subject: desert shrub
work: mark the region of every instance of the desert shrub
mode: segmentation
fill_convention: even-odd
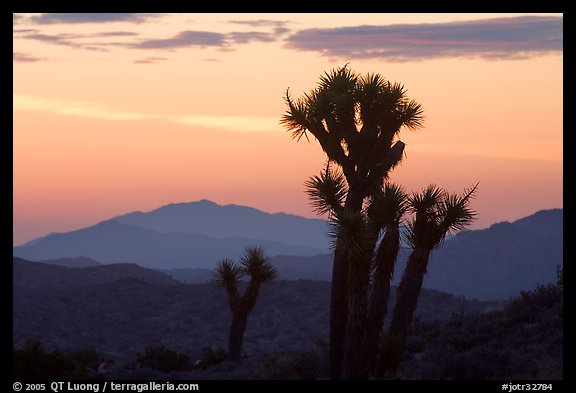
[[[309,349],[285,351],[265,355],[263,359],[263,365],[267,372],[269,379],[304,380],[312,380],[326,378],[328,374],[328,353],[327,348],[314,347]]]
[[[506,315],[510,316],[515,323],[534,323],[539,319],[537,315],[545,309],[550,309],[559,303],[562,298],[562,292],[556,285],[552,284],[545,285],[539,284],[535,289],[521,292],[519,296],[511,300],[507,307],[507,311]]]
[[[228,356],[227,351],[223,348],[218,348],[214,351],[211,347],[207,347],[202,349],[202,358],[199,364],[200,368],[204,370],[209,367],[214,366],[220,364],[226,360]]]
[[[476,347],[471,350],[464,353],[454,355],[448,358],[444,372],[443,378],[447,379],[464,380],[474,380],[497,379],[507,375],[507,371],[510,361],[509,354],[492,349],[479,347]]]
[[[556,268],[556,272],[557,280],[556,284],[560,291],[562,292],[563,290],[563,268],[561,265],[557,265]]]
[[[93,373],[84,365],[80,363],[71,355],[58,350],[50,352],[45,351],[40,342],[34,339],[27,339],[22,348],[13,350],[13,376],[18,379],[29,380],[84,379],[89,379],[93,378]]]
[[[93,347],[88,347],[71,352],[70,355],[76,362],[93,370],[97,370],[101,363],[105,362],[103,355],[99,352]]]
[[[152,346],[145,349],[143,353],[137,353],[136,360],[140,367],[144,367],[155,369],[166,373],[174,371],[179,371],[185,369],[189,361],[189,357],[185,354],[179,353],[173,350],[167,348],[163,345],[157,347]]]

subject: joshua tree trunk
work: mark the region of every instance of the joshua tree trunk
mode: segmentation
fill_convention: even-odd
[[[397,226],[389,226],[379,246],[376,256],[376,269],[371,290],[366,329],[365,349],[369,367],[371,369],[375,368],[376,363],[382,328],[387,309],[390,289],[390,284],[400,244],[400,233]]]
[[[344,351],[344,340],[348,315],[347,292],[347,279],[349,271],[350,261],[342,254],[342,250],[336,246],[334,254],[331,289],[330,318],[330,379],[337,380],[341,379],[342,369],[342,362]],[[358,213],[362,207],[364,195],[351,187],[346,198],[345,208]]]
[[[365,275],[360,271],[361,276],[358,283],[355,283],[356,288],[349,288],[353,292],[350,296],[348,307],[349,312],[343,345],[344,352],[344,356],[342,364],[342,379],[351,380],[366,379],[369,371],[366,369],[364,345],[367,304],[368,273],[367,271]]]
[[[389,331],[389,335],[395,337],[403,342],[407,335],[408,328],[412,320],[416,308],[428,262],[430,250],[426,249],[417,248],[412,251],[409,257],[404,274],[398,287],[397,298],[392,320]]]
[[[242,347],[245,330],[247,322],[247,317],[238,313],[233,314],[232,322],[230,327],[229,336],[228,359],[232,361],[239,361],[241,356]]]

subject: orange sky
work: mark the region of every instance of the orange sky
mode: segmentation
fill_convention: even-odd
[[[314,217],[303,191],[303,181],[320,170],[325,158],[316,142],[296,142],[277,124],[285,109],[283,94],[288,86],[295,97],[313,88],[323,72],[347,63],[357,72],[377,72],[406,86],[409,96],[422,103],[426,114],[425,128],[417,132],[403,131],[400,138],[407,143],[405,162],[392,173],[392,179],[414,192],[432,182],[455,192],[480,181],[476,207],[480,215],[473,228],[482,228],[500,220],[513,220],[542,209],[562,207],[562,56],[561,15],[479,14],[127,14],[84,14],[79,20],[76,14],[17,14],[14,19],[13,124],[14,150],[14,245],[51,232],[73,230],[134,210],[147,211],[169,203],[202,199],[247,205],[271,212],[281,211]],[[515,41],[519,35],[528,37],[522,42]]]

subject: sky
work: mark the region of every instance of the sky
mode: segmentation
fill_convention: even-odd
[[[251,206],[270,213],[283,212],[316,218],[304,193],[304,182],[322,169],[326,159],[315,139],[295,141],[279,123],[287,108],[283,98],[288,87],[295,98],[313,89],[323,73],[345,64],[358,73],[376,72],[405,86],[408,96],[422,104],[425,116],[424,127],[418,131],[402,130],[399,137],[406,145],[404,161],[389,177],[412,193],[432,183],[456,193],[479,182],[478,194],[472,205],[479,214],[471,229],[485,228],[496,222],[517,220],[541,209],[563,208],[563,40],[563,14],[321,14],[251,13],[231,14],[13,14],[13,245],[18,245],[49,233],[76,230],[131,211],[149,211],[167,204],[208,199],[218,203]]]

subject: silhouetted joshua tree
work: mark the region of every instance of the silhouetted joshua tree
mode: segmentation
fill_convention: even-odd
[[[368,225],[360,218],[365,200],[381,187],[388,174],[402,159],[405,144],[397,138],[402,127],[416,129],[422,126],[423,117],[421,105],[407,98],[405,89],[401,84],[391,83],[378,74],[357,75],[345,65],[321,76],[318,87],[295,101],[287,90],[285,98],[288,109],[281,122],[291,132],[293,138],[299,140],[304,136],[308,139],[308,132],[318,140],[330,163],[337,164],[342,170],[341,182],[346,185],[337,194],[327,195],[325,212],[332,211],[334,219],[353,225]],[[358,326],[353,324],[348,327],[349,292],[362,293],[369,279],[371,247],[367,246],[363,250],[357,249],[358,253],[352,253],[346,250],[347,239],[339,238],[350,232],[336,231],[331,293],[330,326],[330,379],[341,379],[344,364],[350,368],[345,378],[357,378],[359,364],[358,359],[364,351],[355,349],[364,347],[364,334],[356,335]],[[353,289],[349,287],[349,274],[362,276]],[[344,343],[347,329],[349,338],[348,354],[345,354]],[[366,302],[356,298],[359,311],[366,306]],[[365,235],[368,242],[376,241],[377,236]],[[322,180],[322,176],[330,175],[328,166],[325,173],[315,180]],[[351,273],[352,266],[356,266],[359,270]],[[319,188],[318,192],[321,197],[324,190]]]
[[[334,239],[334,247],[341,250],[343,256],[351,263],[348,271],[346,300],[348,313],[344,342],[344,357],[341,377],[345,379],[357,379],[366,378],[376,363],[377,350],[388,301],[391,279],[400,245],[400,222],[407,207],[406,202],[407,196],[401,187],[388,183],[381,188],[373,190],[364,211],[354,212],[341,205],[346,192],[346,182],[341,172],[332,170],[328,164],[326,168],[319,176],[312,177],[305,183],[307,192],[314,208],[318,213],[330,213],[331,234]]]
[[[415,311],[429,260],[430,253],[442,243],[448,233],[463,230],[475,219],[476,213],[469,207],[470,203],[476,192],[478,183],[461,195],[451,194],[434,185],[430,185],[420,193],[414,193],[409,198],[409,210],[415,215],[408,225],[407,239],[411,246],[412,250],[408,258],[402,278],[398,288],[396,304],[393,312],[391,324],[388,333],[387,343],[393,343],[400,346],[400,353]],[[383,348],[382,355],[386,357],[386,352],[394,352],[389,348]],[[380,371],[387,367],[379,367]],[[396,362],[392,367],[398,366]]]
[[[275,269],[269,262],[263,251],[260,247],[251,247],[246,249],[239,266],[232,259],[224,259],[218,262],[216,268],[216,277],[215,282],[222,287],[226,289],[230,309],[232,313],[232,320],[229,333],[228,352],[228,356],[229,360],[236,361],[240,360],[244,335],[248,316],[254,307],[256,303],[261,284],[275,279],[277,274]],[[250,280],[244,294],[241,297],[238,289],[238,284],[242,276],[249,275]]]

